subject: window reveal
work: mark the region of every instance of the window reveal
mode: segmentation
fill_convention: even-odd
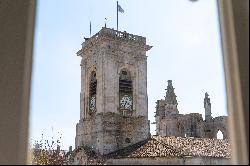
[[[89,110],[91,114],[93,112],[96,111],[96,94],[97,84],[96,73],[94,72],[91,73],[89,88]]]
[[[123,114],[128,114],[125,112],[129,111],[132,111],[133,104],[133,100],[132,96],[133,92],[132,80],[131,77],[130,72],[126,71],[127,70],[123,70],[120,72],[119,83],[119,87],[120,105],[120,110],[123,111]]]

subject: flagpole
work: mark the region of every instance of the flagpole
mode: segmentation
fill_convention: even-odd
[[[117,2],[117,32],[118,30],[118,0]]]
[[[91,36],[91,20],[90,22],[90,38]]]

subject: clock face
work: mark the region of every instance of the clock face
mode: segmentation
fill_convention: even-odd
[[[123,95],[120,101],[120,104],[121,108],[126,109],[132,110],[132,97],[128,95],[124,95],[124,97]]]
[[[94,111],[96,107],[96,97],[94,96],[93,95],[90,99],[90,104],[89,108],[90,106],[90,111]]]

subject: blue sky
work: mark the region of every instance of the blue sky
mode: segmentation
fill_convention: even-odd
[[[225,83],[224,79],[223,60],[220,39],[218,14],[217,11],[217,4],[215,0],[201,0],[194,2],[187,0],[120,0],[119,3],[125,12],[119,14],[119,30],[146,37],[148,44],[154,46],[151,50],[147,52],[148,60],[148,98],[149,118],[152,123],[154,120],[155,104],[156,100],[164,98],[167,85],[167,80],[173,80],[173,84],[177,97],[179,113],[185,114],[193,112],[200,113],[204,116],[203,100],[206,92],[210,95],[212,106],[212,117],[218,116],[227,115]],[[106,17],[107,27],[116,29],[116,0],[43,0],[38,2],[37,8],[33,64],[31,100],[30,127],[30,139],[35,140],[40,140],[43,133],[46,138],[53,136],[59,137],[58,131],[62,136],[62,148],[67,150],[70,145],[74,146],[75,131],[76,124],[79,120],[80,116],[80,57],[76,57],[76,52],[80,49],[85,37],[89,37],[89,22],[92,21],[92,35],[98,32],[104,25]],[[151,124],[151,133],[154,134],[155,126]]]

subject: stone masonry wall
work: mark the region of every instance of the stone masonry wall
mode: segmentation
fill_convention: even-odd
[[[226,139],[228,138],[228,133],[227,118],[226,116],[222,116],[214,118],[208,121],[204,121],[201,114],[193,113],[189,114],[185,114],[185,115],[180,114],[172,115],[173,116],[157,117],[156,120],[156,134],[162,136],[167,136],[188,137],[209,138],[217,138],[217,133],[220,129],[223,135],[223,138]]]
[[[128,146],[139,142],[147,139],[150,137],[149,130],[149,121],[144,117],[125,117],[119,114],[113,113],[100,113],[95,116],[95,118],[81,121],[83,122],[78,123],[77,127],[79,131],[76,137],[76,142],[78,142],[78,146],[86,146],[100,152],[102,154],[107,154],[114,151]]]
[[[179,114],[179,111],[177,109],[177,101],[173,86],[171,80],[168,80],[168,84],[165,99],[157,100],[156,105],[156,110],[155,114],[156,134],[162,136],[168,136],[187,137],[210,138],[217,138],[217,133],[219,130],[222,132],[224,140],[228,138],[228,129],[227,116],[221,116],[213,118],[211,114],[211,104],[210,99],[208,93],[205,93],[204,103],[205,113],[205,119],[204,121],[201,114],[197,113],[183,114]]]

